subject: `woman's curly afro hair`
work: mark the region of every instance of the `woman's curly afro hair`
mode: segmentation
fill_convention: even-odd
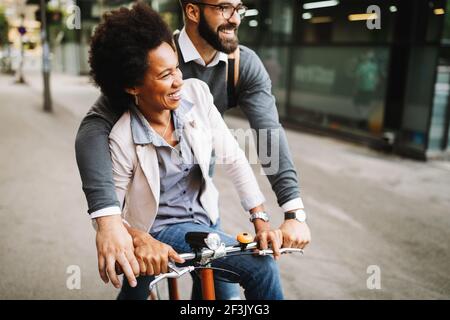
[[[173,47],[172,34],[169,28],[160,15],[145,3],[139,2],[130,9],[123,7],[105,14],[102,21],[97,27],[91,41],[89,56],[90,74],[96,84],[107,97],[121,103],[131,97],[124,89],[142,85],[145,74],[149,66],[147,59],[149,51],[158,47],[165,42]]]

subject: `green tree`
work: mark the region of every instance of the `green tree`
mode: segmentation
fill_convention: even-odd
[[[9,27],[8,22],[6,18],[4,8],[2,7],[0,7],[0,47],[3,47],[8,45],[8,35]]]

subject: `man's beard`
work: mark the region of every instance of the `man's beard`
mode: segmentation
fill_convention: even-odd
[[[207,22],[205,17],[202,11],[200,11],[199,32],[200,36],[208,42],[215,50],[223,52],[227,54],[234,52],[237,48],[239,43],[236,35],[233,39],[221,39],[219,35],[219,31],[226,29],[233,29],[231,28],[237,29],[237,26],[234,24],[230,24],[230,23],[219,26],[216,33]]]

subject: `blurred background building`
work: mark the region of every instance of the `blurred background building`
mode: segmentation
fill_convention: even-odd
[[[249,10],[239,29],[240,42],[257,51],[271,76],[281,120],[284,125],[352,140],[413,158],[450,157],[450,106],[449,99],[450,75],[450,0],[336,0],[324,1],[302,0],[244,0]],[[52,54],[52,71],[77,75],[88,74],[88,47],[91,34],[104,12],[133,2],[120,0],[52,0],[47,2],[48,29]],[[2,71],[7,72],[18,64],[14,54],[23,43],[29,56],[40,56],[39,34],[40,26],[39,0],[0,0],[0,41],[2,56]],[[182,19],[178,0],[148,0],[150,4],[162,14],[173,30],[182,28]],[[73,17],[75,4],[80,10],[81,28],[70,28],[66,22]],[[26,27],[26,33],[21,35],[20,26]]]

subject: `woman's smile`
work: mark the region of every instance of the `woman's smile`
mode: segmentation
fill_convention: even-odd
[[[181,97],[181,90],[178,90],[168,95],[169,99],[175,102],[176,102],[180,101]]]

